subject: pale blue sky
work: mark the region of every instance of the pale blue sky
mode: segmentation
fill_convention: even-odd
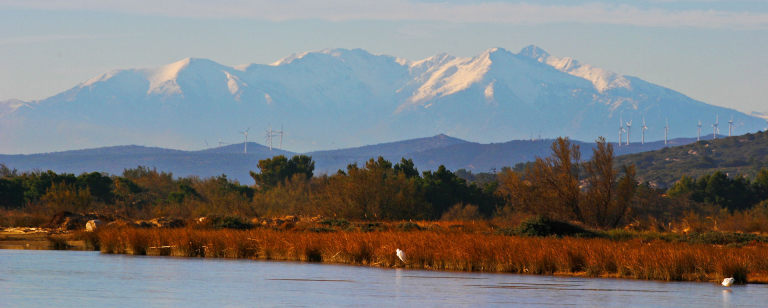
[[[90,0],[0,0],[0,100],[15,98],[25,100],[42,99],[73,87],[79,83],[112,69],[160,66],[189,57],[207,58],[229,66],[250,63],[271,63],[292,53],[327,48],[361,48],[374,53],[384,53],[412,60],[419,60],[441,52],[459,56],[473,56],[489,48],[500,47],[515,51],[534,43],[555,56],[566,56],[626,75],[634,76],[681,92],[698,100],[747,112],[768,110],[768,0],[734,1],[678,1],[672,0],[620,1],[467,1],[443,0],[315,1],[311,0],[271,1],[228,0],[224,1],[136,0],[132,1]]]

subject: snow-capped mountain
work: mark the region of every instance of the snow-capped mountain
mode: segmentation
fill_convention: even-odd
[[[441,134],[483,143],[531,138],[531,134],[548,138],[562,136],[589,141],[603,135],[615,142],[620,119],[633,122],[632,141],[640,141],[640,128],[643,117],[649,129],[645,132],[647,141],[663,139],[665,119],[669,119],[669,138],[695,136],[699,118],[708,128],[718,115],[722,128],[733,115],[734,133],[752,132],[765,127],[764,120],[734,110],[705,104],[675,91],[628,76],[624,76],[567,58],[554,57],[532,45],[516,54],[500,48],[492,48],[472,58],[463,58],[440,54],[417,62],[385,55],[372,54],[363,50],[336,49],[297,53],[269,65],[257,64],[228,67],[209,60],[191,58],[157,68],[116,70],[91,79],[67,91],[41,101],[23,102],[15,100],[0,103],[0,153],[28,153],[131,144],[192,150],[205,148],[207,144],[244,142],[243,132],[250,127],[249,141],[265,143],[266,129],[283,130],[283,148],[298,152],[343,148]],[[278,145],[277,137],[273,137],[273,145]]]

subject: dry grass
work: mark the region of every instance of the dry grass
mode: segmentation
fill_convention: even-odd
[[[541,274],[556,274],[619,277],[676,281],[713,281],[732,276],[741,282],[763,282],[768,272],[768,245],[757,243],[741,247],[737,247],[657,241],[593,239],[515,237],[482,233],[469,233],[449,230],[429,231],[326,232],[322,233],[257,229],[245,231],[233,230],[177,229],[103,229],[98,233],[103,253],[152,254],[197,257],[245,258],[329,262],[383,266],[404,266],[412,268]],[[404,265],[396,257],[394,251],[400,247],[408,255],[408,264]]]
[[[9,210],[0,208],[0,227],[38,227],[44,224],[50,220],[50,216],[42,214],[32,212],[32,213],[25,212],[18,210]]]

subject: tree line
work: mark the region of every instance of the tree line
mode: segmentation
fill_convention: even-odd
[[[140,219],[164,216],[187,218],[211,215],[232,215],[243,216],[318,215],[356,220],[371,220],[502,219],[517,214],[540,215],[563,221],[574,221],[591,227],[608,229],[630,224],[640,220],[666,224],[691,213],[713,212],[722,209],[729,211],[747,211],[768,199],[768,169],[763,169],[754,180],[717,173],[696,179],[685,177],[667,191],[651,188],[648,184],[637,183],[634,166],[616,166],[612,145],[600,138],[589,160],[582,160],[579,147],[566,138],[559,138],[553,143],[551,156],[495,172],[474,174],[463,169],[453,172],[442,166],[433,171],[419,172],[411,159],[404,159],[393,163],[381,157],[371,159],[360,165],[354,163],[332,174],[315,174],[315,164],[311,156],[297,155],[290,158],[281,155],[259,161],[258,172],[251,172],[255,185],[244,185],[223,175],[204,179],[197,177],[176,178],[170,173],[143,166],[126,169],[119,175],[92,172],[78,175],[48,171],[17,172],[0,163],[0,209],[34,212],[49,215],[57,211],[100,211]]]

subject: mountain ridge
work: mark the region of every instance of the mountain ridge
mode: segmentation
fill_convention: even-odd
[[[532,132],[540,131],[546,136],[567,136],[573,139],[590,140],[615,133],[615,119],[647,119],[650,138],[661,139],[665,119],[670,118],[670,138],[694,136],[696,120],[735,117],[736,133],[752,132],[763,127],[764,120],[726,108],[709,105],[692,99],[678,92],[631,77],[619,75],[566,57],[558,58],[535,46],[528,46],[516,54],[501,48],[491,48],[473,57],[461,58],[442,53],[423,60],[411,61],[389,55],[373,54],[361,49],[332,49],[294,54],[271,64],[253,64],[229,67],[207,59],[189,58],[156,68],[114,70],[90,79],[66,91],[43,100],[29,102],[7,101],[0,103],[0,137],[0,153],[23,153],[48,152],[120,144],[142,144],[191,150],[202,148],[202,142],[224,136],[232,137],[247,126],[286,123],[285,147],[298,152],[318,151],[415,138],[439,133],[474,142],[487,143],[526,138]]]
[[[227,145],[194,151],[189,151],[140,146],[119,146],[49,153],[13,155],[0,155],[0,163],[23,171],[34,170],[48,170],[77,174],[94,171],[121,174],[124,169],[142,166],[154,167],[178,176],[192,176],[207,177],[225,174],[230,178],[246,183],[251,183],[249,171],[258,171],[257,165],[259,160],[279,155],[290,157],[299,153],[270,148],[250,141],[246,155],[243,143]],[[371,158],[375,159],[380,156],[394,163],[404,158],[413,160],[419,171],[436,170],[442,164],[452,171],[464,169],[474,172],[486,172],[496,170],[550,155],[551,139],[531,140],[514,140],[501,143],[481,144],[441,135],[365,146],[354,148],[304,153],[313,157],[316,164],[315,174],[331,174],[354,163],[362,165]],[[646,142],[646,144],[614,145],[616,155],[662,149],[668,146],[683,145],[695,142],[695,138],[670,139],[666,146],[663,141]],[[580,145],[583,157],[589,156],[595,143],[572,140],[573,144]]]

